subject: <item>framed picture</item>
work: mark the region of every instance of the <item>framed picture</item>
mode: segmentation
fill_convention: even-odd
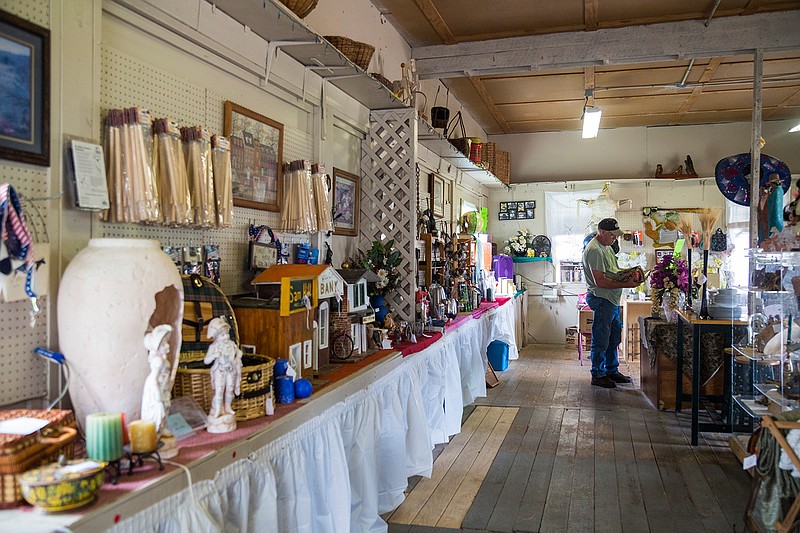
[[[230,141],[233,196],[233,205],[272,211],[280,211],[282,198],[282,169],[283,125],[273,120],[226,100],[225,105],[224,134]]]
[[[432,173],[429,176],[429,192],[431,200],[431,205],[432,211],[435,217],[444,217],[445,195],[445,182],[444,178]]]
[[[0,159],[14,160],[49,167],[49,105],[50,31],[8,13],[0,11]]]
[[[352,236],[357,236],[359,231],[360,197],[360,177],[340,169],[334,168],[332,201],[333,209],[333,218],[334,232],[339,235]]]

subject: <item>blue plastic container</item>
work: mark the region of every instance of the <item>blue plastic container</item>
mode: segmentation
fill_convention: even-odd
[[[292,376],[275,376],[275,394],[278,403],[285,404],[292,404],[295,400],[294,382],[293,382]]]
[[[273,371],[273,375],[276,377],[281,376],[285,376],[290,362],[286,359],[277,359],[274,366]]]
[[[487,357],[493,369],[497,371],[504,371],[508,366],[509,345],[503,341],[495,340],[490,343],[487,349]]]

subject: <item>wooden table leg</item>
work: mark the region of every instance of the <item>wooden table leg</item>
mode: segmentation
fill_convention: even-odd
[[[676,367],[675,406],[675,412],[681,412],[682,408],[682,372],[684,352],[683,354],[684,338],[683,323],[681,318],[679,317],[677,326]]]
[[[700,331],[700,325],[693,325],[693,350],[692,359],[693,363],[692,374],[692,429],[691,442],[692,446],[698,445],[699,420],[700,388]],[[679,376],[682,377],[682,368]]]

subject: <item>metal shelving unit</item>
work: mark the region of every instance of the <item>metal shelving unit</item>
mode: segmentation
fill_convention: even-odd
[[[507,186],[502,181],[489,171],[476,165],[466,156],[458,150],[441,134],[437,131],[426,121],[419,119],[418,138],[419,143],[443,158],[449,161],[457,168],[484,185],[495,186]]]
[[[405,103],[398,99],[380,82],[348,59],[337,49],[322,37],[311,30],[293,13],[281,3],[271,0],[212,0],[214,5],[233,19],[246,26],[254,33],[269,42],[266,77],[269,81],[270,65],[278,49],[307,68],[305,72],[312,71],[371,110],[380,109],[392,109],[408,107]]]

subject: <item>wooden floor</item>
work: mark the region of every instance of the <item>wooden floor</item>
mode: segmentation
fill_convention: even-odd
[[[727,434],[701,433],[698,447],[690,447],[689,414],[653,409],[638,388],[638,361],[629,367],[624,362],[620,370],[634,375],[635,383],[610,390],[590,386],[590,366],[579,366],[575,352],[550,345],[536,345],[523,348],[520,358],[499,375],[502,383],[466,410],[463,432],[438,448],[431,479],[412,479],[405,503],[387,518],[390,533],[498,532],[603,531],[657,532],[744,531],[743,517],[751,480],[727,446]]]

